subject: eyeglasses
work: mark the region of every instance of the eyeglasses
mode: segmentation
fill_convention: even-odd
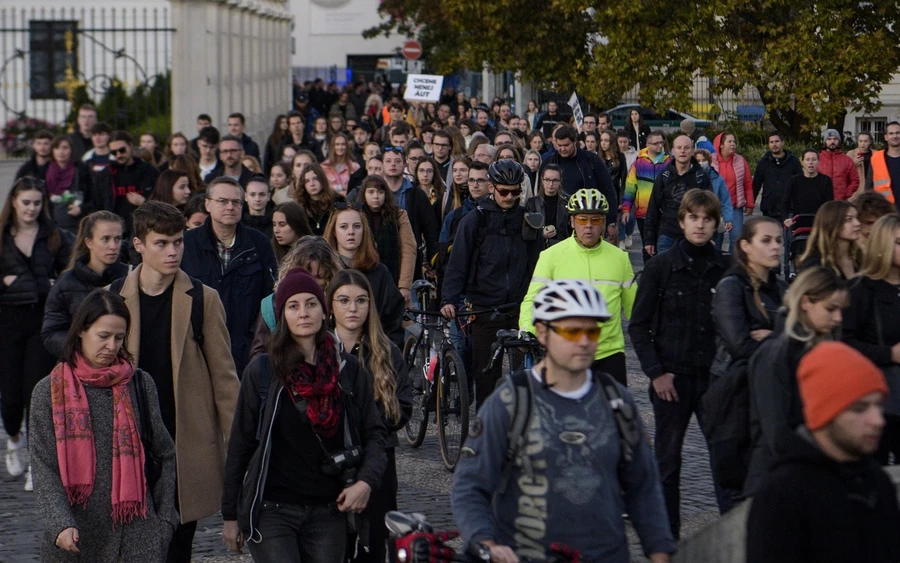
[[[425,157],[416,157],[410,156],[406,159],[411,162],[417,162]]]
[[[25,187],[34,188],[38,188],[42,189],[45,188],[45,181],[39,178],[31,176],[26,176],[17,181],[21,182]]]
[[[126,154],[129,150],[127,146],[116,149],[110,149],[110,153],[114,155],[125,154]]]
[[[221,207],[227,207],[229,204],[234,207],[241,207],[243,203],[243,199],[234,199],[218,198],[214,199],[210,198],[206,198],[207,200],[212,201],[216,204]]]
[[[365,208],[363,204],[358,202],[336,201],[334,204],[335,209],[340,210],[344,210],[351,209],[359,211],[363,210]]]
[[[483,185],[487,183],[489,179],[483,178],[468,178],[467,180],[467,184],[470,185]]]
[[[367,308],[370,300],[368,296],[359,296],[354,299],[346,296],[336,296],[333,300],[338,306],[340,308],[345,310],[350,308],[354,302],[358,308],[362,309]]]
[[[545,184],[553,185],[555,184],[559,184],[561,183],[561,179],[549,179],[543,178],[542,181]]]
[[[238,153],[242,151],[239,149],[221,149],[219,150],[220,154],[227,154]]]
[[[573,327],[566,327],[558,326],[547,323],[548,328],[569,342],[579,342],[585,335],[589,341],[597,341],[602,331],[601,327],[598,326],[589,328]]]
[[[595,226],[601,225],[605,219],[603,215],[576,215],[575,220],[576,224],[581,226],[585,226],[589,224]]]
[[[522,189],[518,188],[510,190],[501,188],[495,188],[495,192],[502,197],[507,197],[511,195],[517,197],[522,194]]]

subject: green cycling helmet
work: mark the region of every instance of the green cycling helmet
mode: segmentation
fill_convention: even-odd
[[[592,189],[582,188],[569,197],[567,205],[567,210],[569,215],[584,214],[607,214],[609,210],[609,206],[606,198],[598,189]]]

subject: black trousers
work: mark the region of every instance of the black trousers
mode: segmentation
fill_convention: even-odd
[[[394,447],[389,447],[385,450],[389,459],[379,487],[373,492],[366,510],[369,528],[369,535],[368,540],[369,552],[359,551],[354,561],[358,563],[382,563],[386,561],[386,546],[388,538],[388,533],[384,518],[387,512],[397,510],[397,502],[398,482]],[[348,548],[348,556],[353,554],[352,543]]]
[[[49,374],[55,364],[55,359],[44,349],[40,333],[43,321],[44,305],[42,303],[33,305],[0,307],[0,413],[6,433],[10,436],[18,435],[29,410],[32,391],[37,382]]]
[[[497,331],[502,330],[518,329],[519,308],[509,313],[498,315],[493,320],[490,313],[477,316],[470,326],[472,355],[474,372],[473,377],[475,384],[475,391],[476,405],[478,409],[494,390],[497,382],[502,377],[502,361],[497,361],[493,369],[488,374],[482,374],[483,370],[489,365],[491,357],[491,346],[496,340]],[[473,305],[473,310],[483,310],[487,308],[478,305]]]
[[[649,261],[651,257],[644,248],[646,246],[645,229],[645,219],[636,219],[637,226],[641,236],[641,241],[643,262],[644,266]]]
[[[176,529],[170,542],[167,558],[167,563],[190,563],[192,558],[192,545],[197,526],[197,520],[192,522],[180,523]],[[180,506],[178,494],[179,487],[176,481],[176,490],[175,507],[180,511]]]
[[[620,352],[598,360],[594,360],[591,367],[592,371],[603,371],[611,375],[619,383],[627,387],[627,373],[626,358],[624,352]]]
[[[900,465],[900,416],[886,414],[883,434],[879,443],[879,447],[875,455],[877,461],[883,465]]]

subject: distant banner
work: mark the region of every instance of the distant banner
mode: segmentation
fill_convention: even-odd
[[[439,102],[443,81],[443,76],[415,74],[409,74],[407,77],[406,87],[404,97],[407,100],[412,101],[435,102]]]
[[[584,116],[578,100],[577,93],[573,92],[573,93],[568,102],[568,105],[572,108],[574,117],[579,130],[580,131],[582,129]]]

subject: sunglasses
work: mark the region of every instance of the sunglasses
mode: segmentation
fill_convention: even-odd
[[[402,155],[403,155],[404,152],[403,147],[397,146],[386,145],[382,148],[384,153],[391,152],[396,152]]]
[[[510,190],[501,188],[495,188],[496,193],[502,197],[507,197],[511,195],[517,198],[522,192],[521,188],[518,188]]]
[[[596,341],[600,336],[602,329],[598,326],[589,328],[573,327],[564,327],[553,325],[548,323],[547,326],[550,330],[554,332],[569,342],[579,342],[585,335],[589,341]]]
[[[605,218],[601,215],[579,215],[575,216],[576,225],[585,226],[589,224],[596,226],[602,224]]]
[[[334,204],[335,209],[340,210],[345,210],[350,209],[360,211],[365,208],[363,204],[358,202],[336,201]]]
[[[110,149],[110,153],[114,155],[125,154],[128,152],[128,147],[121,147],[123,148],[115,149]]]

